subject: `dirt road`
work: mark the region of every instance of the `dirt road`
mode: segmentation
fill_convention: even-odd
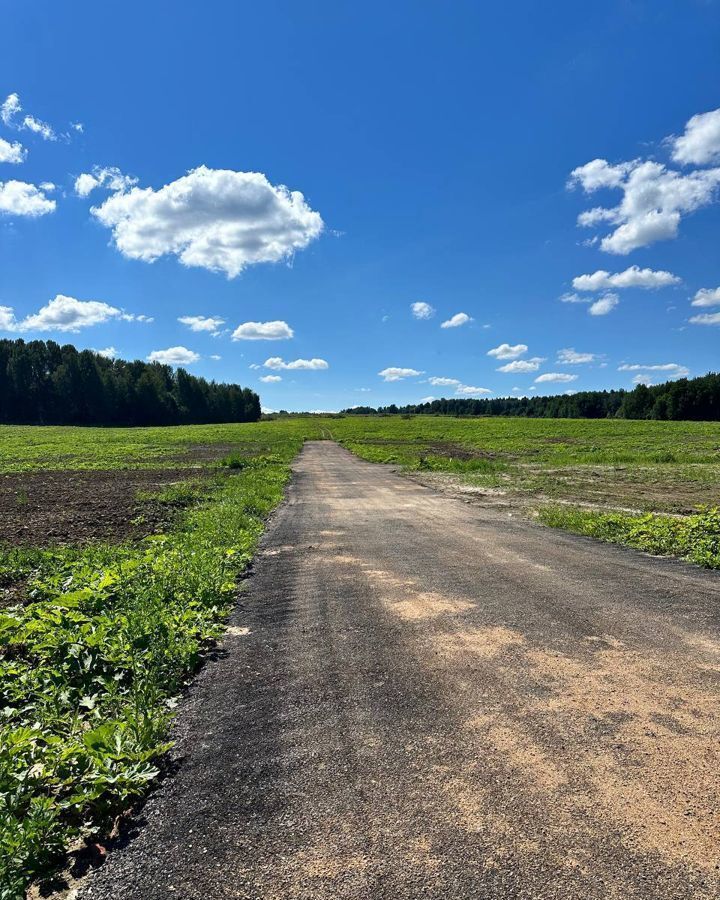
[[[720,894],[720,577],[697,569],[549,530],[443,496],[326,443],[309,443],[297,461],[287,503],[277,515],[236,612],[221,658],[204,668],[178,722],[179,769],[149,801],[137,833],[113,853],[79,896],[120,900],[247,898],[266,900],[548,898],[717,898]]]

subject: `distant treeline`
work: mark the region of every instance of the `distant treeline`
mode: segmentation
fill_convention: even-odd
[[[124,426],[257,421],[261,417],[259,396],[249,389],[233,384],[218,384],[162,364],[108,359],[90,350],[79,351],[72,345],[60,345],[52,341],[0,340],[0,423],[11,424],[120,425]]]
[[[487,399],[440,399],[425,403],[403,406],[392,405],[378,408],[359,407],[343,410],[344,414],[429,414],[479,416],[512,416],[542,418],[606,418],[720,421],[720,375],[711,373],[701,377],[672,381],[653,386],[639,385],[632,390],[589,391],[566,395]]]

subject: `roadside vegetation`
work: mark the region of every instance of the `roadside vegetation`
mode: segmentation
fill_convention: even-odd
[[[500,502],[537,515],[547,524],[656,553],[676,555],[705,566],[720,567],[720,481],[720,424],[652,421],[421,417],[309,416],[268,419],[255,423],[122,429],[0,426],[0,508],[5,525],[0,530],[0,900],[20,900],[29,883],[64,868],[67,853],[101,841],[159,776],[168,744],[168,727],[177,698],[222,631],[237,590],[237,579],[250,562],[267,516],[281,498],[291,462],[305,439],[333,438],[365,460],[392,464],[419,478],[464,487],[489,502]],[[120,508],[120,498],[130,490],[131,498]],[[118,508],[128,527],[118,527]],[[116,514],[103,517],[103,506]]]
[[[720,570],[720,511],[717,507],[704,510],[697,514],[680,518],[653,514],[633,515],[618,513],[607,513],[561,507],[550,507],[539,510],[540,520],[545,524],[612,543],[619,543],[652,554],[680,557],[703,567]]]
[[[6,547],[0,554],[0,587],[22,584],[22,600],[0,610],[0,899],[22,899],[29,884],[61,867],[68,849],[79,850],[110,833],[116,821],[159,775],[167,745],[168,725],[177,696],[220,634],[237,590],[237,579],[250,561],[268,514],[280,500],[299,441],[287,438],[275,442],[271,453],[245,452],[242,466],[214,467],[211,478],[177,484],[138,498],[139,503],[167,504],[181,508],[173,530],[129,543],[44,547]],[[242,445],[232,460],[241,459]]]

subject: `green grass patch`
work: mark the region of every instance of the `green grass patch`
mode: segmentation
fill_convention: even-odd
[[[712,508],[684,517],[672,517],[649,513],[641,515],[600,512],[556,506],[541,509],[538,513],[543,524],[610,542],[621,544],[653,554],[679,557],[707,568],[720,569],[720,510]]]

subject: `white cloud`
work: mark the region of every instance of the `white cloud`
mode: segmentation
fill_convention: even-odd
[[[535,383],[568,383],[577,380],[578,376],[574,374],[564,373],[556,373],[552,372],[542,374],[535,378]]]
[[[693,307],[708,307],[720,304],[720,287],[713,289],[709,289],[707,288],[698,290],[695,295],[691,304]]]
[[[283,340],[293,338],[294,334],[293,330],[286,322],[279,320],[266,322],[247,322],[239,325],[233,333],[232,338],[234,341],[243,340]]]
[[[681,164],[691,164],[704,165],[720,161],[720,108],[710,112],[694,115],[686,124],[684,134],[674,139],[673,144],[672,159]]]
[[[282,376],[276,375],[264,375],[259,378],[260,381],[266,383],[276,383],[282,381]]]
[[[212,354],[209,358],[214,361],[218,361],[222,359],[222,357],[220,355],[216,354]]]
[[[52,141],[56,140],[56,135],[53,128],[49,124],[38,119],[30,115],[26,115],[23,120],[22,127],[40,135],[43,139]]]
[[[657,372],[664,373],[673,378],[678,377],[685,377],[690,374],[690,370],[685,366],[675,363],[668,363],[666,364],[655,364],[651,365],[633,364],[623,364],[618,367],[618,371],[625,372]]]
[[[5,125],[16,130],[27,130],[40,135],[43,139],[54,141],[57,137],[53,128],[48,124],[29,114],[25,115],[22,119],[18,118],[23,108],[17,93],[11,93],[0,106],[0,117]]]
[[[84,328],[115,320],[131,321],[135,319],[147,321],[146,317],[136,317],[106,303],[99,301],[83,301],[67,296],[58,294],[54,299],[50,301],[36,313],[19,320],[15,318],[14,311],[9,307],[0,307],[0,329],[14,332],[43,331],[76,332]]]
[[[152,262],[164,255],[176,255],[183,265],[201,267],[235,277],[249,265],[264,262],[276,262],[287,259],[320,235],[324,226],[321,216],[310,208],[301,192],[288,190],[285,186],[273,186],[262,173],[212,169],[202,166],[157,190],[137,187],[113,195],[91,211],[101,223],[111,229],[116,246],[127,257]]]
[[[493,392],[486,388],[461,384],[457,386],[455,393],[461,396],[477,396],[490,394]]]
[[[433,377],[428,378],[428,383],[434,386],[454,386],[460,384],[459,380],[454,378],[431,376]]]
[[[197,316],[183,316],[178,318],[178,322],[187,326],[191,331],[198,332],[209,332],[213,334],[217,334],[222,326],[225,322],[224,318],[209,316],[211,317]]]
[[[196,362],[201,358],[199,354],[182,346],[176,346],[161,350],[156,350],[151,352],[147,358],[148,362],[156,362],[167,365],[174,366],[190,365]]]
[[[85,197],[98,187],[104,187],[114,192],[122,192],[128,190],[138,182],[137,178],[125,175],[116,167],[101,167],[95,166],[91,173],[82,173],[75,179],[74,188],[75,192],[78,196]]]
[[[498,368],[497,371],[505,373],[519,374],[533,372],[538,370],[540,366],[545,360],[545,358],[535,357],[527,360],[514,360]]]
[[[582,304],[589,303],[592,301],[588,297],[579,295],[576,293],[566,293],[559,298],[561,302],[565,303],[574,304]]]
[[[693,324],[704,325],[720,325],[720,312],[709,313],[692,316],[689,321]]]
[[[422,398],[417,402],[420,404],[433,402],[436,398],[433,396],[428,396],[423,398]]]
[[[19,96],[15,93],[11,93],[0,106],[0,117],[6,126],[11,126],[15,117],[22,109],[19,99]]]
[[[611,293],[607,293],[601,297],[589,306],[588,313],[593,316],[601,316],[606,315],[612,311],[619,303],[619,298],[617,294]]]
[[[602,188],[619,188],[623,183],[624,179],[638,161],[628,162],[612,165],[603,159],[596,159],[586,164],[578,167],[571,172],[568,182],[569,189],[579,186],[588,194]]]
[[[328,364],[324,359],[314,358],[309,360],[303,359],[297,359],[293,361],[285,361],[279,357],[273,357],[266,360],[263,365],[267,368],[278,370],[325,370],[329,368]]]
[[[609,253],[625,255],[633,250],[658,241],[676,237],[681,217],[715,201],[720,183],[720,168],[693,171],[685,174],[669,169],[663,164],[648,160],[637,160],[613,166],[603,160],[596,160],[571,172],[570,185],[580,184],[587,194],[602,188],[621,189],[623,196],[618,206],[610,208],[597,207],[580,214],[578,224],[584,227],[593,227],[605,222],[615,225],[615,230],[604,236],[600,243],[600,248]]]
[[[459,327],[467,323],[472,321],[472,318],[464,312],[459,312],[451,317],[451,318],[441,323],[441,328],[445,329]]]
[[[42,190],[33,184],[14,180],[0,183],[0,214],[35,217],[53,212],[56,207],[56,201],[48,198]]]
[[[606,222],[616,227],[604,236],[599,246],[607,252],[623,255],[654,242],[676,237],[682,217],[716,200],[720,183],[720,168],[698,169],[684,173],[652,160],[637,159],[613,165],[602,159],[596,159],[572,171],[568,187],[580,186],[587,195],[601,189],[621,190],[621,202],[615,207],[596,207],[579,214],[578,225],[591,228]],[[682,137],[669,139],[675,162],[702,165],[720,161],[720,109],[694,116],[689,120]]]
[[[118,356],[118,352],[114,346],[110,346],[106,348],[94,350],[95,353],[103,357],[110,359],[114,359]]]
[[[590,353],[582,353],[576,351],[572,348],[558,350],[557,357],[557,363],[562,364],[570,364],[570,365],[591,363],[597,359],[596,354]]]
[[[528,346],[522,343],[514,345],[503,343],[497,347],[487,351],[487,355],[495,358],[499,360],[510,360],[518,358],[528,351]]]
[[[638,374],[633,377],[632,383],[637,385],[642,384],[648,386],[654,384],[652,379],[649,375]]]
[[[412,368],[394,367],[388,367],[378,373],[386,382],[394,382],[405,378],[418,376],[423,374],[423,372]]]
[[[680,283],[681,279],[673,274],[664,270],[641,269],[635,264],[622,272],[611,274],[604,270],[598,270],[592,274],[579,275],[573,279],[573,286],[575,290],[586,291],[598,291],[613,288],[617,289],[628,288],[656,289],[674,285]]]
[[[429,303],[421,301],[411,303],[412,314],[415,319],[426,320],[434,316],[436,311]]]
[[[7,163],[18,164],[23,162],[26,158],[27,152],[20,142],[9,142],[0,137],[0,163]]]

